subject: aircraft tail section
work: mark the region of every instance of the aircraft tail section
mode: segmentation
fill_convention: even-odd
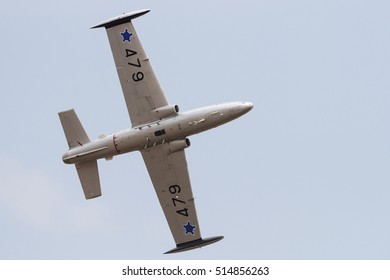
[[[70,149],[81,146],[85,144],[91,142],[77,115],[73,108],[59,113],[59,117]],[[84,193],[86,199],[89,199],[101,196],[101,191],[99,175],[98,170],[97,160],[93,160],[89,161],[81,162],[75,164],[76,168]]]
[[[80,121],[74,109],[70,109],[70,110],[58,113],[60,118],[61,123],[67,140],[69,148],[71,149],[75,147],[82,146],[87,143],[90,142],[89,138]]]
[[[78,163],[76,165],[76,169],[83,189],[84,193],[86,199],[90,199],[95,198],[101,196],[101,190],[98,169],[97,160],[91,160],[93,161],[89,161]]]

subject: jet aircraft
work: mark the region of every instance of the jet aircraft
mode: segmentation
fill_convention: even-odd
[[[92,141],[88,137],[78,117],[73,109],[58,113],[68,143],[69,149],[62,157],[64,163],[75,165],[86,200],[101,196],[101,190],[98,169],[97,160],[103,158],[110,160],[114,156],[134,151],[140,151],[146,166],[175,242],[177,247],[165,253],[175,253],[202,247],[220,241],[224,236],[202,238],[194,202],[184,149],[190,146],[188,136],[202,132],[226,123],[243,115],[253,108],[253,104],[249,102],[233,102],[209,106],[180,113],[178,105],[170,105],[162,90],[133,26],[132,20],[149,12],[149,8],[124,14],[101,23],[91,28],[105,27],[107,33],[128,111],[132,127]]]

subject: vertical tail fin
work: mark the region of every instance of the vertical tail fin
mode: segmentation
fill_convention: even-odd
[[[71,149],[78,146],[81,146],[89,142],[90,142],[89,138],[84,129],[74,109],[70,109],[70,110],[58,113],[60,118],[61,123],[67,140],[69,148]]]

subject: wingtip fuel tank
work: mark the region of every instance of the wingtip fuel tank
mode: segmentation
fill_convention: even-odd
[[[203,247],[217,242],[223,239],[225,237],[221,236],[215,236],[217,237],[213,237],[202,239],[202,238],[192,241],[181,244],[178,244],[177,247],[166,252],[163,254],[169,254],[183,252],[185,251]]]

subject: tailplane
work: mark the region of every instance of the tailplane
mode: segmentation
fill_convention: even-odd
[[[68,143],[69,148],[72,149],[81,146],[90,142],[89,138],[78,117],[74,109],[70,109],[70,110],[59,113],[60,120]],[[86,199],[89,199],[101,196],[101,191],[98,168],[97,160],[90,160],[92,161],[81,162],[75,164],[76,168],[84,193]]]
[[[82,125],[74,109],[70,109],[70,110],[58,113],[60,118],[61,123],[67,140],[69,148],[71,149],[75,147],[82,146],[87,143],[90,142],[89,138]]]
[[[76,168],[84,193],[86,199],[90,199],[95,198],[101,196],[101,190],[98,169],[97,160],[91,160],[93,161],[89,161],[78,163],[76,164]]]

